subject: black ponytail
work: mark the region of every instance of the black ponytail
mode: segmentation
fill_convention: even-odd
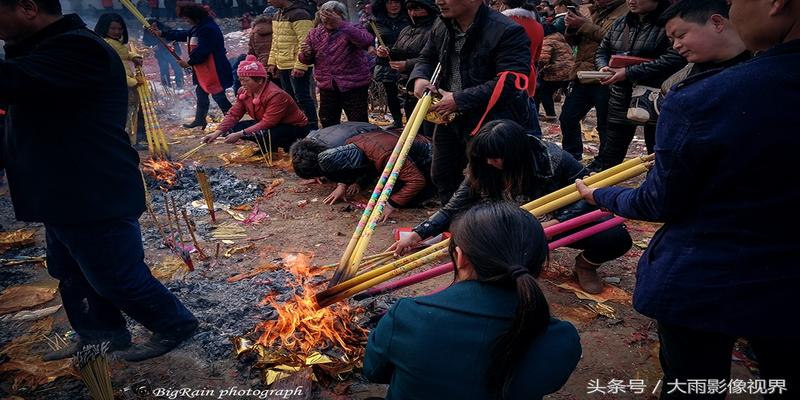
[[[519,301],[513,322],[509,330],[496,339],[492,350],[486,383],[496,399],[505,399],[514,377],[514,373],[532,340],[546,331],[550,318],[548,303],[536,280],[548,258],[548,251],[543,229],[534,216],[509,201],[480,204],[463,213],[452,225],[451,257],[457,245],[470,262],[479,280],[515,287]]]

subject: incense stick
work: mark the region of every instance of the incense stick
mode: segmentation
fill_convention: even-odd
[[[216,223],[213,192],[210,185],[208,178],[205,172],[202,168],[198,168],[196,171],[197,176],[199,185],[210,214],[212,221],[212,223]]]
[[[179,156],[178,161],[183,161],[207,145],[207,143],[203,143],[201,144]]]
[[[203,251],[198,242],[196,238],[192,224],[185,209],[186,208],[181,208],[181,212],[184,220],[187,226],[187,228],[193,244],[197,250],[202,259],[207,259],[208,257]]]

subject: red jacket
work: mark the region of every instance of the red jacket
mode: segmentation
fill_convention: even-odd
[[[345,144],[355,144],[372,163],[376,171],[382,171],[389,160],[399,137],[381,130],[368,132],[355,136],[347,140]],[[394,207],[401,207],[406,205],[419,193],[426,187],[426,179],[424,174],[411,159],[407,159],[404,163],[397,178],[397,182],[403,182],[402,187],[390,196],[389,203]],[[430,143],[429,139],[419,135],[415,137],[415,143]]]
[[[238,91],[238,99],[217,129],[223,132],[230,130],[243,117],[245,113],[258,122],[245,130],[248,135],[258,131],[272,128],[280,124],[292,125],[300,127],[308,125],[307,117],[299,108],[292,97],[275,84],[267,80],[265,85],[257,99],[243,88]]]
[[[542,45],[544,37],[544,30],[541,24],[536,20],[536,16],[533,12],[520,8],[516,8],[503,11],[503,14],[507,16],[524,28],[531,42],[531,72],[529,78],[529,83],[527,91],[530,97],[534,97],[537,79],[536,65],[538,61],[542,49]]]

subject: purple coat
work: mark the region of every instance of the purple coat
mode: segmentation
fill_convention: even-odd
[[[371,74],[366,49],[373,44],[374,37],[363,28],[344,21],[338,30],[328,31],[322,24],[314,28],[309,32],[304,48],[299,54],[299,61],[308,65],[314,64],[314,76],[317,86],[321,89],[334,90],[334,80],[339,91],[344,92],[370,85]]]

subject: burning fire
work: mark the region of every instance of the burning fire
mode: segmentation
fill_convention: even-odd
[[[177,162],[165,161],[160,161],[149,159],[142,163],[142,171],[157,180],[165,183],[166,188],[170,187],[177,181],[177,172],[183,168],[183,164]]]
[[[296,371],[303,367],[314,366],[322,370],[329,376],[338,377],[352,370],[362,357],[368,332],[353,322],[354,310],[343,304],[317,310],[313,286],[307,283],[310,279],[321,274],[322,270],[316,270],[310,267],[311,261],[308,255],[301,253],[284,255],[285,268],[296,277],[295,288],[302,285],[302,295],[296,295],[290,301],[283,303],[276,303],[272,294],[263,299],[261,304],[271,304],[279,314],[277,319],[260,323],[255,330],[260,335],[254,347],[259,354],[261,366],[276,368],[265,372],[266,383],[271,385],[270,376],[274,380],[287,376],[279,371]]]

